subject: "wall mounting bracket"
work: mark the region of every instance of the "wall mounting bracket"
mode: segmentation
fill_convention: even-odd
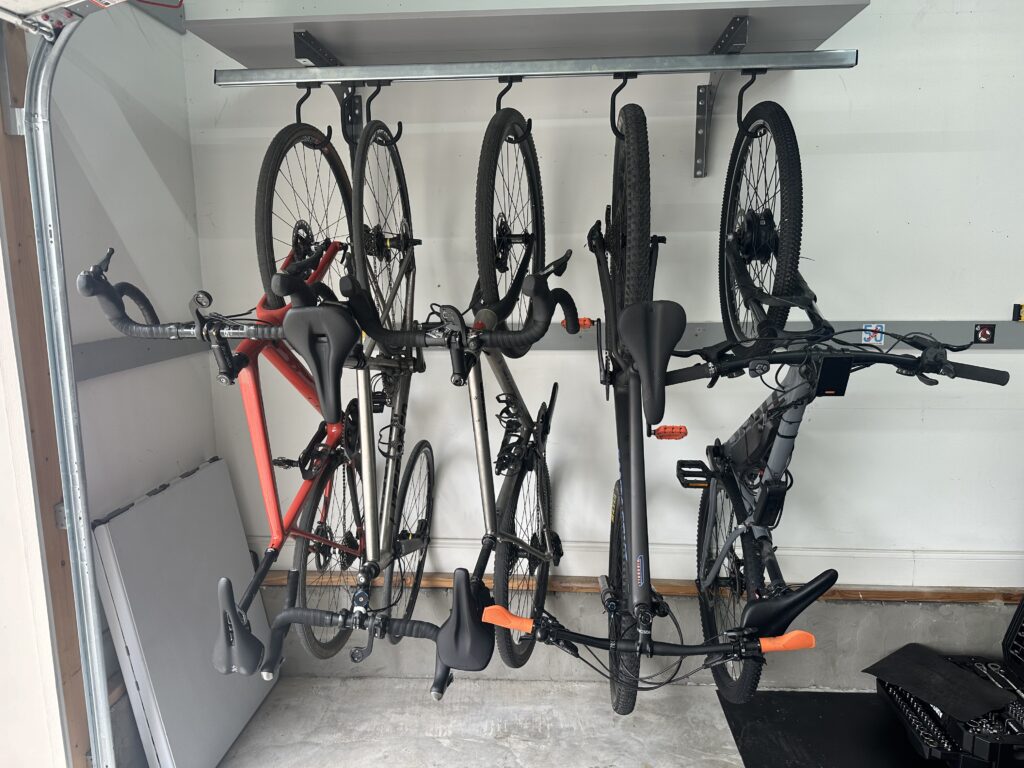
[[[708,150],[715,97],[724,72],[720,70],[710,73],[708,83],[697,87],[694,168],[693,174],[695,178],[704,178],[708,172]],[[747,43],[749,20],[748,16],[736,16],[731,20],[709,52],[713,55],[734,55],[742,53]]]
[[[329,86],[337,99],[340,107],[342,136],[353,154],[363,126],[363,109],[362,98],[357,92],[354,84],[330,84]],[[342,62],[311,33],[305,30],[297,30],[293,32],[294,48],[294,57],[299,64],[308,67],[342,67]]]

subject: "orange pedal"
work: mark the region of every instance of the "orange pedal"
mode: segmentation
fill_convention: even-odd
[[[653,434],[656,439],[663,440],[679,440],[685,438],[688,434],[687,426],[677,425],[665,425],[657,427],[653,430]]]
[[[579,326],[581,330],[590,329],[595,325],[594,320],[588,317],[579,317],[578,320]],[[563,319],[561,322],[562,327],[565,328],[566,326],[566,321]]]
[[[496,605],[484,607],[482,618],[483,622],[488,623],[508,629],[513,629],[525,633],[531,633],[533,629],[533,621],[529,618],[513,614],[504,607]]]
[[[770,652],[791,651],[813,649],[816,645],[815,635],[803,630],[795,630],[776,637],[767,637],[759,639],[762,652]]]

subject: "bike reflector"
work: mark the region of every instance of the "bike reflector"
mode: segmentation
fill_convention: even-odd
[[[653,430],[653,434],[656,439],[663,440],[677,440],[685,438],[688,434],[687,426],[679,425],[665,425],[657,427]]]
[[[795,630],[776,637],[767,637],[759,639],[762,652],[770,652],[791,651],[811,649],[817,645],[814,635],[804,630]]]
[[[508,609],[498,605],[492,605],[484,608],[482,616],[483,622],[529,634],[533,629],[533,622],[530,618],[516,615],[511,613]]]

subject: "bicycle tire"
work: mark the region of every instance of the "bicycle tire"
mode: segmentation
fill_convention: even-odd
[[[343,543],[353,548],[362,546],[355,533],[361,526],[361,487],[357,460],[342,460],[331,458],[316,480],[300,512],[297,527],[301,530]],[[354,578],[348,584],[345,573],[360,561],[357,557],[325,547],[294,535],[293,570],[298,571],[299,586],[296,597],[296,607],[336,611],[349,607]],[[353,630],[337,627],[314,627],[299,623],[298,630],[300,642],[310,655],[320,659],[332,658],[347,642]],[[345,532],[339,536],[337,522],[331,525],[329,513],[322,516],[327,529],[318,529],[314,516],[327,494],[331,494],[328,505],[333,501],[339,472],[344,473],[342,485],[342,510],[346,509],[345,502],[352,511],[351,521],[347,520],[342,511],[342,526]],[[310,600],[310,586],[327,594],[326,606],[322,599]],[[309,583],[311,561],[317,564],[316,584]],[[319,565],[325,556],[329,556],[325,567]]]
[[[730,237],[739,237],[747,271],[756,286],[775,297],[789,296],[795,289],[802,234],[802,176],[798,144],[791,120],[780,104],[766,101],[755,105],[746,115],[737,133],[730,157],[723,200],[719,245],[719,292],[721,312],[727,339],[755,348],[771,347],[771,340],[760,340],[750,310],[744,306],[727,256],[726,247]],[[788,306],[771,306],[766,311],[769,322],[776,331],[783,330],[789,314]],[[775,173],[767,168],[771,155],[775,158]]]
[[[424,548],[405,556],[398,557],[395,551],[384,573],[385,601],[389,616],[407,620],[412,618],[421,585],[428,547],[433,510],[434,464],[432,448],[428,441],[422,439],[413,448],[403,473],[395,506],[392,513],[393,548],[397,548],[400,542],[409,538],[409,534],[426,537]],[[408,510],[416,516],[410,518],[406,509],[410,493],[414,494],[413,506]],[[400,592],[395,596],[395,566],[399,565],[398,574]],[[402,638],[389,634],[387,638],[396,645]],[[411,582],[406,585],[406,575],[412,572]],[[422,500],[421,506],[416,499]]]
[[[609,549],[609,587],[617,597],[618,610],[608,614],[609,639],[615,643],[615,647],[636,647],[639,637],[639,633],[635,619],[628,611],[627,593],[631,582],[631,569],[626,556],[627,549],[624,510],[621,494],[621,481],[617,481],[613,487]],[[609,650],[610,692],[613,710],[619,715],[627,715],[634,711],[639,683],[640,659],[638,651],[628,652]]]
[[[618,117],[618,128],[625,138],[616,140],[615,147],[610,232],[612,274],[620,309],[637,302],[650,300],[653,296],[654,275],[650,261],[650,174],[647,123],[644,111],[638,104],[627,104],[621,108]]]
[[[533,137],[522,114],[513,108],[503,108],[495,113],[488,124],[481,149],[476,182],[475,215],[475,231],[480,297],[483,304],[493,304],[504,297],[525,255],[525,244],[511,242],[508,238],[529,235],[533,243],[531,272],[539,272],[545,264],[545,237],[543,195],[539,165]],[[509,319],[518,327],[522,327],[528,316],[529,299],[521,296]],[[526,349],[511,350],[511,357],[525,355]],[[509,325],[503,321],[497,328],[507,330]],[[518,182],[517,189],[510,188]]]
[[[720,529],[726,536],[735,524],[735,511],[728,493],[716,481],[702,492],[699,509],[697,539],[698,600],[703,634],[705,642],[716,641],[722,632],[739,627],[741,614],[741,595],[747,591],[748,574],[752,571],[757,574],[755,583],[763,584],[763,572],[753,537],[748,531],[740,536],[744,572],[729,571],[725,579],[727,586],[715,585],[707,591],[700,586],[701,580],[717,559],[722,539],[714,536],[707,539],[709,545],[706,552],[704,546],[711,508],[711,489],[715,490],[715,497],[729,506],[729,524]],[[757,688],[763,664],[756,659],[743,659],[713,666],[711,671],[722,698],[732,703],[743,703],[750,700]],[[726,606],[721,600],[721,595],[711,594],[720,590],[728,590],[733,599],[732,606]],[[715,508],[715,521],[721,520],[717,502]],[[722,621],[727,611],[730,621]],[[722,607],[721,615],[716,609],[716,605]],[[746,602],[751,598],[747,593]]]
[[[336,150],[320,130],[303,122],[284,126],[273,138],[264,156],[258,177],[255,212],[256,251],[259,269],[268,309],[280,309],[286,301],[271,291],[271,279],[291,249],[294,235],[303,215],[318,222],[318,232],[310,232],[313,242],[319,242],[326,238],[336,240],[350,237],[352,190],[347,173]],[[325,191],[320,181],[323,161],[328,165],[336,184]],[[313,163],[316,175],[309,189],[308,152],[318,156]],[[327,275],[340,278],[343,273],[340,265],[333,265]],[[287,183],[292,193],[290,201],[284,187],[278,188],[279,180]],[[297,148],[301,148],[293,168],[290,155]],[[285,240],[283,231],[291,226],[293,238]],[[301,164],[303,183],[298,182]],[[306,192],[307,199],[302,199],[300,189]],[[335,199],[335,188],[340,199]]]
[[[357,279],[372,295],[383,325],[387,330],[408,330],[412,325],[415,261],[411,212],[406,178],[398,149],[390,129],[381,121],[373,120],[364,127],[357,146],[353,167],[352,218],[352,245]],[[386,194],[383,204],[379,196]]]
[[[550,478],[544,456],[534,451],[526,467],[512,481],[517,484],[498,522],[500,531],[514,534],[538,549],[546,549],[545,536],[551,525],[551,505]],[[546,598],[550,563],[531,558],[510,542],[499,542],[495,549],[494,574],[494,599],[496,604],[505,607],[513,613],[535,619],[543,612]],[[502,661],[511,668],[523,667],[532,654],[537,641],[532,636],[526,637],[520,632],[495,626],[495,639]]]

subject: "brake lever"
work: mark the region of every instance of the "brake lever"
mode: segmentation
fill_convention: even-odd
[[[567,249],[562,257],[547,265],[540,271],[539,275],[547,277],[553,274],[556,276],[561,277],[566,270],[569,261],[572,255],[572,249]]]
[[[603,256],[606,254],[605,240],[602,232],[601,222],[599,219],[590,229],[587,236],[587,246],[590,251],[596,255]]]

